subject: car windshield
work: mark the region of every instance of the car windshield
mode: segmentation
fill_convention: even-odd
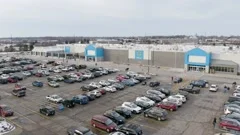
[[[108,119],[106,120],[108,121],[105,121],[106,126],[107,125],[111,125],[113,123],[112,120]]]

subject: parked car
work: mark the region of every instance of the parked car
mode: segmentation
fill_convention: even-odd
[[[195,81],[191,81],[190,85],[192,85],[196,87],[199,87],[204,88],[206,84],[206,82],[204,81],[199,80]]]
[[[53,72],[56,73],[61,73],[61,70],[59,69],[54,69]]]
[[[144,97],[138,97],[137,96],[136,101],[141,101],[147,103],[151,106],[152,106],[156,103],[154,101],[149,99],[150,98]]]
[[[13,116],[14,114],[14,113],[10,107],[4,104],[1,104],[0,107],[0,116],[3,117]]]
[[[43,83],[39,81],[35,81],[31,83],[33,84],[32,85],[36,87],[43,87]]]
[[[134,86],[135,84],[132,80],[128,79],[123,80],[121,81],[123,85],[124,84],[126,86]]]
[[[162,98],[160,99],[163,99],[167,96],[159,91],[155,90],[147,90],[146,93],[149,94],[154,94],[160,97]]]
[[[240,122],[234,119],[230,119],[228,118],[223,120],[219,123],[219,127],[225,129],[229,129],[233,130],[240,131]]]
[[[12,90],[12,95],[19,97],[22,97],[26,95],[26,91],[24,90]]]
[[[148,94],[144,95],[144,96],[156,102],[157,103],[162,101],[161,97],[158,96],[154,94]]]
[[[10,76],[6,74],[2,74],[0,77],[3,79],[8,79]]]
[[[68,79],[64,79],[64,82],[70,84],[74,83],[75,81],[75,80],[71,78],[66,78]]]
[[[76,103],[84,105],[82,104],[88,104],[89,98],[87,96],[83,95],[76,95],[78,96],[75,96],[71,99]]]
[[[126,123],[125,122],[125,118],[116,112],[111,110],[107,111],[104,113],[104,116],[108,117],[110,119],[115,123],[118,125]]]
[[[133,78],[137,80],[140,82],[142,82],[146,80],[147,78],[145,76],[141,75],[138,75]]]
[[[167,98],[172,99],[180,100],[183,104],[184,103],[186,102],[186,100],[185,96],[181,95],[172,95]]]
[[[15,76],[12,76],[10,77],[16,80],[19,81],[23,80],[23,76],[19,75],[13,75]]]
[[[47,116],[51,116],[55,115],[55,109],[49,106],[44,106],[40,108],[39,111],[40,113]]]
[[[220,116],[219,119],[221,121],[227,118],[239,120],[237,121],[240,121],[240,113],[233,112],[233,113],[228,114]]]
[[[159,91],[167,96],[169,96],[171,94],[170,89],[164,87],[160,87],[158,88],[153,88],[158,91]]]
[[[113,93],[117,91],[115,87],[111,86],[108,86],[101,88],[105,90],[108,92],[109,92]]]
[[[98,83],[103,86],[103,87],[111,85],[111,83],[105,80],[102,80]]]
[[[132,115],[131,111],[126,108],[121,106],[118,106],[113,109],[115,111],[121,115],[126,118],[131,118],[132,116]]]
[[[69,108],[73,108],[75,105],[75,100],[71,99],[64,99],[59,103],[62,103],[65,107]]]
[[[183,81],[184,80],[180,77],[175,77],[173,80],[174,83],[179,83]]]
[[[62,76],[58,75],[56,75],[55,78],[56,80],[54,81],[63,81],[64,79]]]
[[[143,133],[140,125],[133,124],[129,123],[128,123],[126,124],[125,124],[118,126],[116,130],[123,133],[127,135],[142,135]]]
[[[41,73],[36,73],[35,76],[38,77],[42,77],[44,75]]]
[[[10,77],[7,79],[9,83],[16,83],[18,80]]]
[[[60,86],[59,83],[58,83],[54,81],[50,81],[49,83],[48,81],[48,85],[55,88]]]
[[[233,112],[240,113],[240,107],[224,106],[224,114],[229,114]]]
[[[105,89],[101,88],[97,90],[103,95],[105,95],[107,92]]]
[[[50,95],[46,96],[46,99],[49,101],[56,103],[61,103],[63,100],[64,99],[59,96],[54,94],[55,95]]]
[[[81,89],[83,91],[91,91],[97,88],[92,86],[87,85],[86,86],[82,86]]]
[[[163,102],[170,102],[175,104],[179,107],[181,107],[183,103],[181,102],[183,101],[175,99],[169,98],[165,98],[165,99],[161,101]]]
[[[94,78],[94,74],[92,73],[87,73],[82,76],[88,79],[93,79]]]
[[[97,135],[95,134],[89,129],[85,127],[81,126],[80,127],[72,126],[73,127],[69,127],[67,130],[67,134],[70,135]]]
[[[101,88],[102,86],[101,85],[94,82],[92,82],[88,85],[96,88]]]
[[[138,75],[138,74],[132,71],[129,71],[125,74],[130,77],[134,77]]]
[[[121,82],[119,80],[113,78],[106,80],[111,83],[116,83]]]
[[[98,98],[102,96],[102,94],[97,90],[92,90],[94,91],[90,91],[89,93],[95,95],[96,98]]]
[[[153,107],[148,103],[143,101],[134,101],[134,105],[135,104],[140,107],[143,109],[141,110],[145,110],[151,108],[149,107]]]
[[[18,83],[16,85],[15,83],[14,90],[26,90],[26,87]]]
[[[184,86],[179,89],[179,90],[184,91],[195,94],[199,94],[200,92],[200,88],[194,87],[193,85],[189,85],[185,87]]]
[[[172,111],[176,111],[178,108],[176,104],[171,102],[160,102],[162,103],[158,103],[156,106],[161,108],[164,109]]]
[[[218,86],[216,84],[212,84],[209,89],[209,91],[216,92],[218,91]]]
[[[150,82],[149,85],[151,87],[156,87],[160,85],[160,82],[156,81],[152,82]]]
[[[112,86],[116,88],[118,90],[122,90],[126,87],[121,83],[115,83],[110,86]]]
[[[113,132],[108,135],[127,135],[121,132],[115,131],[117,132]]]
[[[228,102],[240,101],[240,97],[229,96],[231,97],[228,98]]]
[[[101,129],[106,131],[109,132],[115,131],[117,126],[112,120],[104,116],[100,115],[96,115],[94,116],[93,116],[91,120],[91,124],[93,127]]]
[[[132,78],[128,79],[136,84],[139,84],[141,82],[139,80]]]
[[[7,84],[8,82],[8,80],[6,79],[0,79],[0,84]]]
[[[132,113],[137,114],[141,113],[142,112],[142,108],[138,106],[132,102],[124,102],[122,105],[122,107],[124,107],[132,112]]]
[[[158,120],[159,121],[166,120],[167,118],[167,111],[165,109],[157,108],[159,107],[155,107],[148,109],[144,111],[144,116],[146,117],[150,117]]]

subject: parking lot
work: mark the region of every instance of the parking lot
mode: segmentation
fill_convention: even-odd
[[[52,117],[48,117],[39,113],[39,109],[41,105],[49,104],[49,105],[58,108],[55,104],[47,102],[45,96],[53,94],[57,94],[62,97],[67,98],[71,98],[75,95],[84,93],[80,89],[81,86],[89,84],[91,82],[98,82],[101,80],[106,80],[110,78],[113,78],[120,73],[125,74],[124,68],[129,67],[131,71],[141,72],[146,71],[147,67],[141,67],[134,65],[120,65],[101,63],[97,65],[110,68],[112,67],[122,69],[119,73],[115,73],[79,83],[69,84],[60,81],[60,88],[54,88],[47,86],[47,77],[30,77],[20,82],[27,87],[26,96],[21,98],[16,97],[11,95],[11,92],[15,85],[13,84],[0,85],[1,89],[0,94],[2,95],[1,104],[8,104],[14,111],[14,116],[6,118],[9,122],[14,124],[18,128],[8,134],[35,135],[43,135],[41,134],[50,135],[65,135],[68,127],[82,125],[91,129],[95,133],[102,135],[107,135],[107,133],[101,130],[94,128],[90,125],[90,121],[93,115],[102,114],[106,111],[120,105],[125,101],[134,101],[137,97],[145,94],[147,90],[151,89],[150,87],[139,84],[135,86],[126,88],[122,91],[118,91],[114,93],[108,93],[96,100],[92,101],[85,105],[77,105],[72,109],[67,108],[63,111],[56,111],[56,115]],[[217,84],[220,89],[217,93],[209,92],[208,88],[201,88],[200,94],[190,94],[187,102],[175,112],[168,112],[168,119],[165,121],[159,121],[149,118],[145,118],[142,114],[134,115],[135,116],[127,121],[128,123],[140,124],[144,135],[211,135],[218,132],[223,132],[218,127],[214,128],[212,124],[213,118],[218,117],[223,113],[222,108],[223,103],[226,101],[229,94],[222,92],[224,84],[230,86],[233,81],[240,83],[239,79],[235,79],[218,76],[212,76],[200,73],[193,73],[175,72],[164,69],[150,69],[150,71],[158,76],[152,76],[152,80],[156,80],[161,82],[161,84],[167,84],[171,83],[171,76],[176,76],[183,77],[184,81],[178,84],[172,84],[172,91],[176,91],[180,87],[189,84],[190,80],[201,79],[208,80],[210,84]],[[40,88],[32,86],[32,82],[36,80],[44,81],[44,87]],[[89,66],[94,66],[95,63],[85,63]],[[38,57],[37,60],[40,60],[44,58]],[[69,61],[69,63],[73,63],[76,61]],[[52,75],[58,73],[51,73]],[[80,63],[78,60],[76,63]]]

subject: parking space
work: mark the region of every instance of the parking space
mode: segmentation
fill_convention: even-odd
[[[119,66],[120,72],[111,74],[90,80],[87,80],[79,83],[69,84],[60,81],[60,88],[54,88],[47,86],[47,77],[30,77],[25,79],[20,83],[27,87],[26,93],[26,97],[18,98],[11,95],[11,92],[14,87],[14,84],[9,84],[1,85],[1,89],[0,93],[2,97],[1,104],[6,104],[12,108],[15,115],[6,119],[17,126],[16,133],[14,134],[31,135],[40,135],[44,134],[49,135],[53,135],[57,134],[61,135],[65,135],[68,127],[81,125],[90,128],[91,130],[99,135],[107,135],[107,133],[101,130],[92,127],[90,121],[93,115],[102,114],[106,111],[111,109],[127,101],[134,101],[139,96],[145,95],[147,90],[151,89],[148,85],[144,86],[140,84],[132,87],[128,87],[124,90],[113,93],[109,93],[85,105],[77,105],[73,108],[66,108],[62,111],[58,110],[58,106],[55,104],[47,101],[45,97],[48,95],[56,94],[64,98],[71,98],[76,95],[85,93],[79,88],[84,85],[87,85],[91,82],[98,82],[101,80],[106,80],[110,78],[114,78],[117,74],[125,74],[124,68],[127,66]],[[217,84],[220,88],[218,92],[209,92],[209,88],[201,88],[200,94],[190,94],[189,99],[185,104],[176,111],[172,112],[168,112],[167,121],[158,121],[154,119],[144,117],[143,114],[138,114],[127,120],[127,123],[133,123],[141,126],[144,135],[211,135],[217,132],[223,132],[218,127],[214,128],[212,122],[214,117],[218,117],[223,113],[222,108],[230,93],[223,93],[223,88],[225,85],[230,86],[232,82],[236,81],[239,82],[239,80],[228,78],[211,76],[199,73],[181,73],[159,69],[151,69],[151,71],[158,76],[152,76],[152,80],[156,80],[161,82],[161,85],[171,85],[173,92],[177,92],[179,88],[188,84],[192,80],[199,79],[208,80],[210,84]],[[57,110],[55,116],[46,116],[39,113],[39,109],[42,105],[48,105],[53,107]],[[171,84],[171,76],[178,76],[183,78],[183,82],[178,84]],[[40,88],[32,86],[32,81],[39,80],[43,82],[44,86]],[[143,71],[144,68],[140,69],[135,65],[129,66],[131,70],[138,72]],[[105,65],[100,63],[97,65],[110,68],[112,67],[116,68],[116,65]],[[58,73],[51,73],[52,76]],[[61,73],[62,75],[67,73]]]

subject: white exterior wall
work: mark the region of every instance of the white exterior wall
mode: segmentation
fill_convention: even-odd
[[[151,60],[151,50],[144,50],[144,60]]]
[[[240,54],[225,54],[221,53],[223,54],[218,54],[212,53],[212,59],[227,60],[232,61],[238,64],[239,68],[240,67]],[[240,71],[239,69],[238,70]]]
[[[135,59],[135,49],[129,49],[128,53],[129,59]]]

